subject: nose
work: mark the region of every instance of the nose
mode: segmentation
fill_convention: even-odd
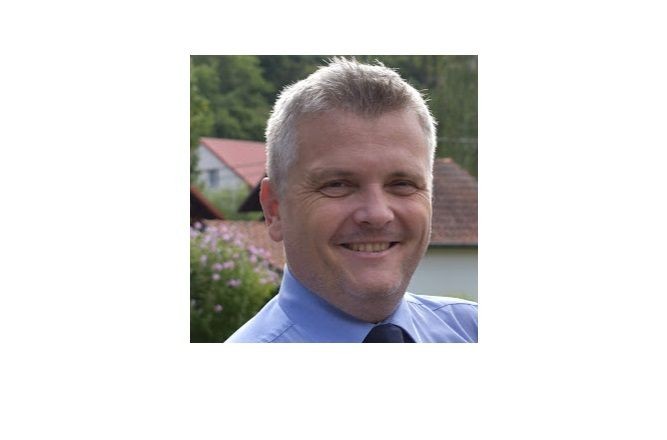
[[[381,186],[373,186],[366,189],[360,193],[359,205],[356,209],[353,215],[354,221],[358,224],[366,227],[379,228],[383,228],[389,223],[394,220],[394,213],[386,194]]]

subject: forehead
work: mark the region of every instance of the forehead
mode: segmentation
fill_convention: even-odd
[[[407,110],[397,110],[370,117],[341,110],[332,110],[304,117],[297,125],[297,163],[311,167],[324,168],[344,164],[362,166],[374,166],[399,161],[406,165],[419,166],[429,163],[429,152],[426,136],[415,113]]]
[[[426,142],[426,135],[420,124],[416,113],[407,109],[394,110],[375,115],[366,115],[347,110],[335,109],[303,115],[296,124],[298,140],[312,141],[311,135],[315,134],[344,135],[370,135],[377,137],[413,136],[422,138]],[[321,139],[324,136],[316,136]]]

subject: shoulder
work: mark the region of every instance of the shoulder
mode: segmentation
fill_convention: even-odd
[[[408,292],[407,292],[405,296],[406,301],[412,305],[418,307],[423,307],[428,309],[431,311],[436,311],[444,308],[448,308],[454,310],[459,310],[470,313],[474,311],[476,314],[478,306],[476,302],[466,300],[457,298],[425,295],[418,295]]]
[[[412,311],[413,317],[420,317],[426,322],[430,322],[429,327],[435,331],[433,326],[441,326],[448,331],[452,331],[465,340],[471,342],[477,342],[478,316],[478,307],[477,303],[470,301],[456,298],[421,295],[406,293],[405,299]]]
[[[290,335],[292,332],[294,324],[289,319],[279,306],[275,297],[264,306],[258,313],[228,338],[225,342],[234,343],[253,343],[276,342],[290,342]]]

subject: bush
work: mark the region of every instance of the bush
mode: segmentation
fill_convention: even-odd
[[[190,262],[190,342],[223,342],[236,330],[259,311],[264,304],[277,292],[279,276],[269,268],[267,251],[250,246],[244,246],[242,238],[237,233],[223,225],[216,227],[197,224],[191,229]]]
[[[251,191],[245,186],[241,186],[236,188],[223,188],[215,189],[205,188],[203,191],[204,196],[217,208],[223,213],[226,220],[259,220],[262,216],[262,212],[238,212],[238,209]]]

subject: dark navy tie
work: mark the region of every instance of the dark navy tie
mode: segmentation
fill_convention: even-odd
[[[371,330],[363,341],[365,343],[413,343],[414,341],[410,335],[402,328],[396,325],[387,323],[389,324],[381,324],[374,327]]]

